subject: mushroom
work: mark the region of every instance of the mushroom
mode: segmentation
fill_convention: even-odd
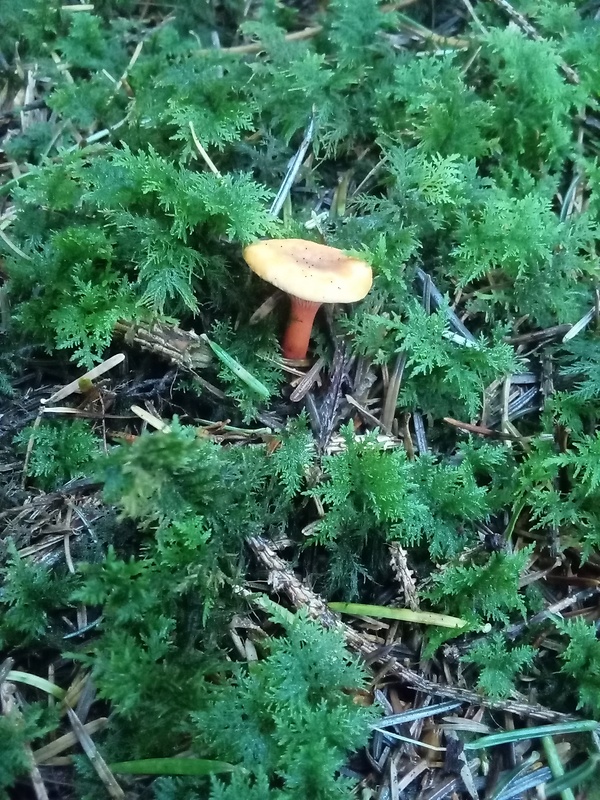
[[[243,252],[244,258],[252,271],[268,282],[287,293],[291,300],[291,314],[282,344],[283,356],[288,359],[303,359],[306,355],[316,312],[323,303],[352,303],[364,298],[372,286],[372,269],[366,262],[349,256],[339,249],[301,239],[280,239],[259,241],[246,247]]]

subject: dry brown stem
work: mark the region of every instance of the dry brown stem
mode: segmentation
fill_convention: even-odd
[[[539,705],[523,701],[507,700],[491,700],[475,692],[458,687],[438,684],[407,667],[394,658],[390,658],[380,646],[366,639],[357,631],[342,621],[339,615],[331,611],[321,597],[309,589],[295,575],[287,563],[277,555],[267,539],[256,536],[247,538],[247,544],[269,573],[268,581],[275,590],[285,592],[295,609],[306,608],[310,616],[327,628],[338,630],[343,634],[347,645],[358,653],[370,663],[380,663],[384,665],[386,675],[393,676],[414,689],[433,695],[452,698],[463,702],[549,722],[565,721],[574,718]]]
[[[211,360],[211,352],[205,342],[193,331],[185,331],[177,327],[165,323],[155,322],[151,324],[139,324],[126,321],[119,321],[115,327],[115,333],[123,336],[128,344],[134,344],[142,349],[166,359],[182,369],[192,372],[207,367]]]
[[[397,580],[403,590],[405,600],[407,605],[413,610],[419,610],[419,605],[416,586],[412,570],[409,569],[406,550],[397,542],[391,542],[388,547],[392,569]]]

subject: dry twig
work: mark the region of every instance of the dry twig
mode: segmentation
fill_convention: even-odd
[[[384,665],[385,673],[395,677],[408,686],[431,695],[453,698],[468,703],[493,709],[506,711],[521,716],[552,722],[564,721],[574,718],[568,715],[548,709],[540,704],[511,700],[492,700],[472,691],[458,687],[438,684],[390,657],[376,644],[368,640],[350,626],[342,622],[339,615],[331,611],[325,602],[298,579],[285,561],[279,557],[265,538],[256,536],[247,538],[247,544],[258,559],[267,570],[269,583],[275,590],[285,592],[295,609],[306,608],[310,616],[327,628],[338,630],[342,633],[348,646],[370,663],[380,663]]]
[[[193,372],[208,366],[212,359],[210,350],[204,341],[193,331],[185,331],[175,326],[157,322],[149,325],[120,321],[115,325],[115,332],[125,338],[126,343],[133,344],[143,349],[168,360],[182,369]]]
[[[98,751],[90,735],[73,710],[70,707],[67,712],[75,735],[95,770],[98,776],[105,786],[111,798],[115,800],[124,800],[125,794],[106,763]]]
[[[391,542],[388,547],[392,569],[398,582],[403,589],[405,601],[412,610],[419,610],[419,605],[416,586],[412,570],[408,568],[407,554],[403,547],[397,542]]]

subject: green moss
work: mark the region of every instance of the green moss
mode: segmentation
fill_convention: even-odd
[[[525,520],[538,536],[588,558],[599,546],[598,346],[594,322],[575,340],[553,345],[556,389],[540,416],[532,405],[522,424],[523,439],[465,443],[455,424],[489,420],[490,386],[540,366],[506,339],[527,330],[578,321],[597,300],[600,173],[593,130],[598,80],[598,29],[585,3],[532,0],[518,4],[543,34],[541,40],[525,37],[492,3],[477,9],[487,33],[467,26],[454,32],[463,39],[405,47],[415,36],[402,13],[385,12],[375,0],[331,0],[313,21],[322,27],[304,40],[285,38],[305,17],[282,3],[153,3],[150,24],[129,0],[101,0],[90,13],[36,0],[21,5],[5,0],[0,52],[38,65],[38,89],[52,114],[19,132],[13,123],[3,149],[22,174],[1,187],[15,211],[1,244],[11,329],[0,363],[13,365],[13,351],[46,352],[86,370],[107,357],[116,321],[173,321],[207,334],[267,387],[271,399],[259,398],[216,360],[201,377],[220,389],[208,400],[205,386],[185,410],[193,417],[209,405],[214,418],[242,426],[271,411],[288,426],[278,433],[251,433],[221,445],[174,419],[169,433],[144,434],[100,457],[99,438],[87,422],[47,422],[21,431],[15,439],[33,485],[50,492],[74,477],[94,475],[104,484],[105,498],[128,522],[126,538],[115,525],[68,581],[12,555],[2,579],[3,646],[50,647],[55,654],[88,667],[112,721],[98,742],[108,759],[171,755],[189,750],[242,764],[249,771],[228,781],[159,780],[152,789],[157,798],[349,797],[348,784],[335,777],[349,750],[365,743],[369,718],[341,690],[365,677],[344,655],[338,638],[300,617],[281,634],[262,619],[271,636],[256,638],[257,663],[236,665],[228,636],[231,619],[250,610],[238,589],[248,571],[243,540],[253,534],[286,538],[294,567],[326,596],[368,599],[392,582],[388,544],[402,544],[422,598],[436,611],[467,618],[470,630],[512,624],[535,603],[519,585],[531,549],[515,549],[511,536]],[[289,400],[277,345],[284,323],[284,305],[257,322],[253,315],[273,290],[249,273],[240,251],[257,238],[291,235],[325,241],[366,257],[373,266],[374,288],[363,303],[316,318],[315,346],[325,363],[309,417]],[[336,422],[350,384],[329,385],[333,336],[342,335],[367,377],[390,374],[401,357],[404,368],[396,400],[397,420],[422,415],[429,451],[413,458],[409,420],[403,432],[407,448],[385,450],[372,435],[359,441],[353,423],[342,428],[343,452],[324,454],[311,431],[328,414]],[[526,644],[510,650],[497,634],[470,654],[483,692],[507,695],[530,660]],[[578,622],[561,663],[569,692],[594,712],[595,644]],[[315,133],[280,220],[269,207],[312,119]],[[64,646],[63,616],[84,603],[94,621],[89,638]],[[91,797],[96,777],[80,763],[81,792]],[[7,787],[23,769],[16,754],[3,781]],[[430,24],[424,3],[406,10],[421,24]],[[455,336],[456,317],[464,321],[474,340]],[[249,38],[261,43],[249,52],[228,51]],[[564,61],[579,71],[579,84],[565,78]],[[429,651],[450,634],[433,631]],[[23,741],[4,725],[0,738]],[[444,296],[432,295],[425,272]],[[554,655],[544,676],[561,666]]]

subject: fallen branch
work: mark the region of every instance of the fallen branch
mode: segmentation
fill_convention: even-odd
[[[409,607],[414,611],[419,610],[419,605],[417,591],[413,573],[408,566],[408,560],[406,550],[397,542],[390,542],[388,546],[388,550],[390,557],[390,563],[397,581],[402,588],[404,594],[404,598]]]
[[[245,540],[253,553],[268,571],[270,585],[276,590],[285,592],[295,609],[306,608],[310,616],[325,627],[340,631],[344,636],[347,645],[370,663],[384,664],[386,675],[392,675],[412,688],[433,695],[452,698],[467,703],[550,722],[566,721],[576,718],[547,708],[542,705],[513,700],[492,700],[475,692],[463,688],[437,684],[399,662],[397,659],[388,657],[382,648],[366,639],[357,631],[342,621],[338,615],[330,610],[322,598],[307,587],[297,578],[287,563],[277,555],[268,540],[262,537],[256,536]]]
[[[126,321],[119,321],[115,327],[115,333],[124,337],[126,343],[135,345],[142,349],[164,358],[184,370],[191,372],[206,368],[210,363],[212,359],[210,348],[194,331],[185,331],[173,325],[157,322],[148,325],[134,323]]]

